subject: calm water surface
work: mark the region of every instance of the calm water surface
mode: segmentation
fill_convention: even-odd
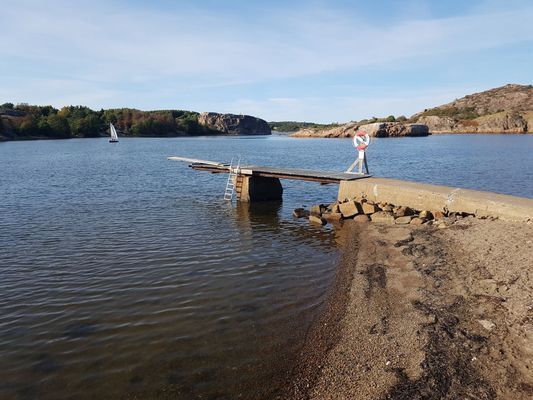
[[[354,160],[349,139],[293,139],[274,135],[269,137],[140,139],[124,139],[113,145],[102,139],[0,143],[0,334],[0,399],[179,398],[268,398],[276,387],[277,377],[287,372],[334,275],[343,230],[315,228],[290,216],[294,207],[335,200],[337,186],[284,180],[284,203],[231,206],[222,200],[226,176],[191,171],[186,165],[165,160],[166,155],[177,155],[227,161],[239,153],[251,164],[343,170]],[[368,157],[372,174],[533,197],[533,136],[452,135],[430,137],[374,140]]]

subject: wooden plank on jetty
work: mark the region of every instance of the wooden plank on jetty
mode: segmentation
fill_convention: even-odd
[[[266,166],[245,165],[239,167],[239,174],[247,176],[267,177],[274,178],[313,181],[323,183],[339,183],[342,181],[350,181],[369,177],[372,175],[329,171],[322,171],[297,168],[274,167]],[[211,161],[190,159],[181,157],[168,157],[169,160],[183,161],[190,162],[189,166],[195,170],[199,170],[214,173],[228,173],[231,167],[227,164]]]
[[[168,160],[179,161],[187,162],[193,164],[203,164],[217,166],[222,166],[226,165],[226,164],[218,162],[212,161],[189,158],[174,156],[170,156],[172,157],[167,157]]]

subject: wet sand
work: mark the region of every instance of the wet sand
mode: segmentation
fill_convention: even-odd
[[[346,241],[339,271],[322,314],[308,334],[298,362],[278,398],[298,399],[528,399],[533,397],[533,291],[531,281],[533,254],[533,225],[529,223],[514,223],[466,218],[444,229],[438,229],[433,226],[390,226],[350,223],[343,227]]]

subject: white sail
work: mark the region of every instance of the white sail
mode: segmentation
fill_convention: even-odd
[[[115,128],[113,124],[111,122],[110,125],[110,129],[111,137],[111,141],[118,141],[118,136]]]

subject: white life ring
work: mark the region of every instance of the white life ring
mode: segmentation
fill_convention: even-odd
[[[357,131],[354,137],[353,142],[354,147],[358,150],[364,150],[369,146],[370,142],[370,136],[364,131]]]

